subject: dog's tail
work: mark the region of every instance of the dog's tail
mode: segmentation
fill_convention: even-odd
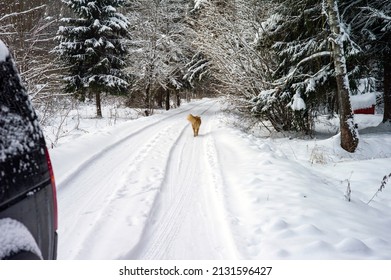
[[[197,120],[200,124],[201,122],[201,117],[199,116],[195,116],[191,114],[190,113],[187,117],[187,119],[188,121],[193,122],[193,120]]]

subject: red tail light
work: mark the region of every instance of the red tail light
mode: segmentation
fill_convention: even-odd
[[[49,170],[52,188],[53,197],[54,215],[54,225],[56,231],[58,228],[58,215],[57,198],[55,181],[54,174],[50,158],[49,153],[46,147],[45,148],[45,152]]]

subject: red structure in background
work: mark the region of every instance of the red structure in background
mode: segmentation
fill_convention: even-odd
[[[361,108],[353,110],[354,114],[375,114],[375,105],[370,106],[372,107],[365,108]]]
[[[351,104],[354,114],[370,114],[374,115],[375,114],[376,94],[371,92],[372,93],[368,93],[355,95],[350,96]]]

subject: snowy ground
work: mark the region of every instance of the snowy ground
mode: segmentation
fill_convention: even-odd
[[[213,99],[203,99],[164,113],[123,122],[108,126],[94,125],[74,130],[60,140],[51,153],[58,189],[59,217],[59,259],[391,259],[391,184],[367,204],[380,186],[383,176],[391,172],[391,133],[361,132],[359,150],[354,154],[349,154],[340,149],[338,136],[315,140],[300,140],[284,138],[257,138],[232,127],[232,117],[222,112],[220,103]],[[194,138],[186,116],[190,113],[202,115],[200,137]],[[357,116],[360,127],[377,126],[382,116]],[[350,203],[344,197],[349,184],[352,191]],[[87,124],[82,120],[78,126]],[[99,122],[108,122],[106,117]]]

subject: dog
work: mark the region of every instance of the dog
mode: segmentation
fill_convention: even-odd
[[[199,116],[194,116],[191,114],[190,113],[187,117],[187,120],[191,123],[194,135],[194,137],[198,136],[199,129],[201,124],[201,117]]]

